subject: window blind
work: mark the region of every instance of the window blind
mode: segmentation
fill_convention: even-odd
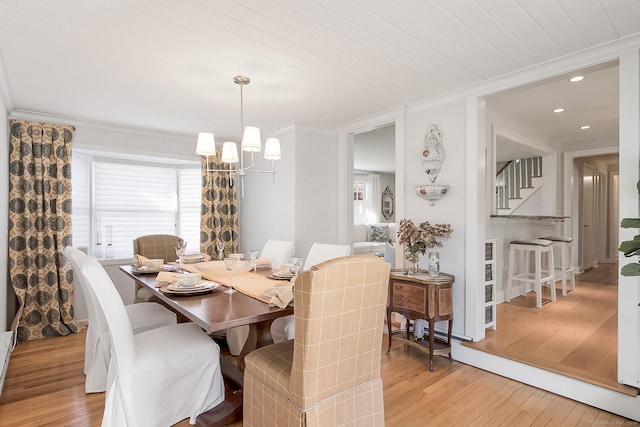
[[[73,233],[75,246],[88,246],[90,254],[99,258],[131,258],[133,254],[132,242],[134,238],[149,234],[167,234],[178,235],[191,242],[187,252],[199,252],[200,198],[200,166],[187,168],[162,164],[138,164],[117,159],[93,158],[89,156],[74,156],[72,163],[73,209]]]
[[[201,204],[201,172],[199,168],[197,169],[178,169],[178,235],[182,237],[188,243],[186,253],[200,253],[200,226]]]

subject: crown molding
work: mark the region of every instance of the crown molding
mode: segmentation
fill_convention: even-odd
[[[105,130],[130,133],[149,136],[164,137],[162,138],[171,137],[179,139],[195,139],[195,136],[191,134],[165,131],[161,131],[153,129],[102,121],[80,119],[68,116],[38,111],[22,109],[15,109],[9,113],[9,118],[39,121],[49,121],[54,120],[59,123],[73,126],[77,129],[82,128],[86,129]]]
[[[640,49],[640,33],[611,42],[606,43],[574,53],[533,65],[461,88],[443,95],[407,105],[407,113],[412,114],[443,104],[447,104],[468,96],[481,97],[553,77],[569,73],[586,67],[590,67],[618,60],[623,55]]]

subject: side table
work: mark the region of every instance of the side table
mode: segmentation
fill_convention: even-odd
[[[406,344],[418,349],[429,353],[429,371],[433,372],[433,355],[448,354],[451,361],[451,347],[453,291],[452,286],[455,280],[453,275],[441,273],[436,277],[432,277],[428,273],[407,275],[405,270],[392,270],[390,274],[387,305],[387,325],[389,325],[389,346],[386,355],[390,355],[392,339],[399,339]],[[424,319],[429,323],[428,342],[426,339],[418,341],[410,330],[410,322],[407,321],[406,330],[391,331],[391,317],[393,312],[397,312],[410,320]],[[448,328],[447,341],[435,336],[435,323],[439,321],[448,321]]]

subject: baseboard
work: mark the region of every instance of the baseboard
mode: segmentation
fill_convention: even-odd
[[[8,366],[12,347],[12,342],[13,334],[11,331],[8,331],[0,333],[0,363],[2,363],[2,369],[0,377],[0,395],[1,395]]]

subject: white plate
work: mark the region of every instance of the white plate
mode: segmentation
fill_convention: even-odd
[[[220,284],[213,282],[206,282],[210,285],[195,289],[187,289],[175,290],[170,288],[171,285],[166,284],[161,286],[160,289],[161,292],[168,295],[185,297],[190,296],[194,296],[211,292],[220,287]]]
[[[185,254],[183,258],[185,264],[189,264],[196,263],[204,261],[205,257],[204,254]]]
[[[286,271],[277,271],[271,274],[276,277],[289,278],[291,278],[295,275],[291,273]]]
[[[190,287],[186,287],[175,284],[169,284],[167,287],[169,290],[177,292],[190,292],[202,290],[207,289],[212,289],[221,285],[217,284],[219,283],[208,281],[202,281],[201,283],[195,286]]]
[[[132,270],[133,273],[142,274],[147,274],[158,273],[165,270],[168,267],[164,265],[160,267],[151,268],[143,266],[137,267],[133,267]]]

